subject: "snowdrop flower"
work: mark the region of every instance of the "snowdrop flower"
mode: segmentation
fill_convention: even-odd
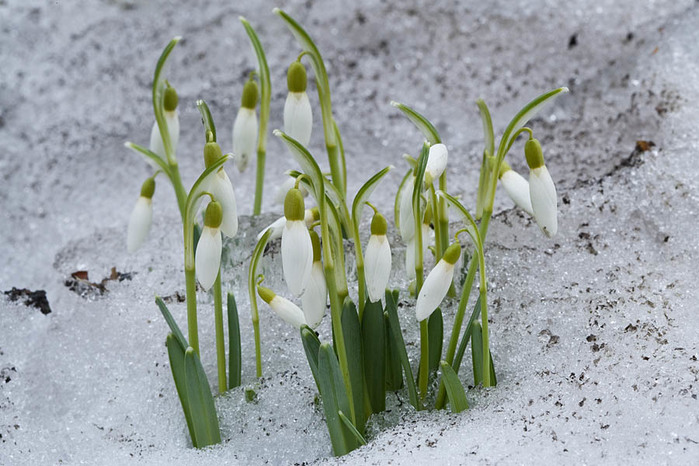
[[[530,138],[525,145],[525,154],[527,162],[530,168],[529,189],[533,215],[542,231],[549,237],[555,236],[557,229],[557,196],[555,186],[546,166],[544,160],[541,146],[538,140]]]
[[[168,84],[165,91],[163,104],[164,108],[164,115],[171,143],[173,154],[175,154],[178,143],[180,130],[177,108],[178,102],[178,96],[174,88]],[[150,150],[164,159],[166,158],[163,142],[160,133],[158,124],[156,120],[152,128],[150,140]]]
[[[129,253],[134,252],[142,246],[148,235],[152,222],[152,198],[155,188],[155,181],[152,176],[143,183],[140,196],[135,205],[130,217],[127,233],[127,249]]]
[[[223,210],[221,204],[216,201],[212,201],[208,205],[206,210],[203,229],[196,249],[195,258],[195,268],[197,277],[204,290],[208,291],[214,283],[219,272],[222,249],[222,242],[220,230],[223,216]]]
[[[310,234],[313,250],[313,262],[309,280],[305,290],[302,296],[302,307],[307,325],[312,328],[316,328],[320,323],[325,315],[327,300],[327,289],[323,266],[321,260],[321,250],[320,239],[315,231],[310,230]]]
[[[534,215],[530,198],[529,187],[529,182],[518,173],[511,169],[511,168],[507,162],[503,160],[500,169],[499,177],[502,185],[508,195],[515,204],[529,214],[533,216]]]
[[[416,318],[420,322],[428,318],[436,309],[441,303],[448,291],[452,281],[455,265],[459,258],[461,253],[461,247],[459,242],[454,242],[445,252],[442,258],[435,266],[426,279],[419,293],[416,305]]]
[[[441,143],[430,146],[427,164],[425,170],[425,184],[429,186],[432,182],[440,177],[446,168],[448,156],[448,151],[446,146]]]
[[[399,224],[401,237],[405,243],[409,243],[415,234],[415,223],[412,202],[415,180],[414,176],[407,181],[402,191],[399,210],[400,220]]]
[[[311,136],[312,128],[312,111],[309,99],[306,92],[307,78],[305,67],[297,60],[290,65],[287,75],[287,83],[289,92],[284,107],[284,132],[289,136],[295,139],[304,146],[307,146]]]
[[[226,236],[231,237],[236,235],[238,228],[237,205],[234,191],[230,180],[224,168],[222,166],[211,179],[207,188],[216,201],[220,203],[223,211],[223,215],[220,229]],[[222,156],[222,152],[218,143],[214,142],[207,142],[204,149],[204,155],[205,165],[207,168]]]
[[[268,241],[272,241],[282,237],[282,233],[286,224],[286,217],[282,216],[262,230],[257,236],[257,241],[259,241],[266,232],[271,229],[272,231]],[[310,229],[315,221],[319,220],[319,212],[316,206],[312,209],[305,209],[304,220],[306,227]]]
[[[278,316],[288,323],[299,329],[306,323],[303,311],[296,305],[287,299],[277,295],[270,289],[258,285],[257,290],[259,295],[270,307]]]
[[[284,206],[286,221],[282,234],[282,243],[281,247],[284,278],[291,293],[300,297],[307,285],[311,272],[313,260],[313,249],[308,229],[304,220],[305,214],[303,197],[299,189],[293,188],[287,194]]]
[[[385,218],[377,212],[372,219],[371,228],[371,235],[365,253],[365,268],[367,288],[370,302],[376,302],[381,300],[386,290],[390,274],[392,258],[390,246],[386,236],[387,228],[387,223]]]
[[[242,172],[246,169],[249,160],[255,152],[255,147],[257,143],[258,129],[258,123],[256,111],[256,107],[258,96],[258,87],[255,81],[251,77],[245,84],[241,101],[241,106],[236,117],[233,128],[233,152],[237,168]]]

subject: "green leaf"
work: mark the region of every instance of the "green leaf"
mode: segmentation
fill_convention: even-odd
[[[239,316],[235,299],[234,294],[228,291],[227,298],[227,312],[229,344],[229,389],[240,386],[241,382],[242,369],[241,352],[241,342],[239,320]]]
[[[494,134],[491,116],[488,108],[486,104],[483,99],[478,99],[476,103],[479,109],[482,122],[484,135],[485,145],[485,150],[487,150],[490,155],[494,155]]]
[[[301,167],[303,172],[311,178],[313,187],[311,191],[319,206],[324,202],[325,184],[325,180],[319,167],[316,161],[307,149],[294,139],[288,136],[283,132],[277,129],[273,131],[273,134],[281,139],[286,145],[290,151],[293,157]]]
[[[480,322],[474,322],[471,328],[471,340],[472,360],[474,379],[474,385],[477,385],[483,382],[483,363],[482,340],[482,327]]]
[[[457,413],[461,412],[469,407],[463,386],[457,375],[446,361],[441,361],[442,380],[446,389],[448,396],[452,412]]]
[[[415,110],[408,106],[394,101],[390,101],[392,106],[402,111],[405,115],[423,134],[426,139],[433,145],[441,142],[441,139],[436,129],[429,120]]]
[[[159,129],[163,144],[164,149],[169,163],[174,163],[172,144],[170,140],[168,129],[164,114],[163,102],[165,87],[165,80],[161,75],[164,67],[170,54],[174,48],[181,39],[178,35],[170,41],[161,54],[156,66],[152,88],[152,100],[155,116]]]
[[[448,203],[457,208],[457,210],[461,213],[463,222],[467,228],[467,232],[471,238],[477,250],[482,254],[482,238],[481,240],[479,229],[474,219],[465,207],[455,198],[451,195],[438,189],[437,195],[447,200]]]
[[[362,212],[366,203],[371,195],[385,175],[391,170],[392,166],[387,166],[374,175],[360,188],[355,197],[352,206],[352,217],[354,228],[358,230],[361,219]]]
[[[209,384],[198,356],[192,347],[188,347],[185,352],[184,361],[185,370],[184,374],[186,382],[188,403],[191,410],[191,415],[193,430],[195,431],[196,443],[193,441],[194,448],[201,448],[221,442],[219,425],[214,403]]]
[[[256,361],[256,373],[257,377],[262,377],[261,354],[261,345],[259,329],[259,312],[257,303],[256,284],[256,278],[259,262],[264,253],[265,247],[272,233],[272,229],[268,229],[262,236],[256,245],[252,255],[248,272],[248,288],[251,311],[251,316],[254,329]]]
[[[397,347],[407,383],[410,401],[413,406],[417,411],[423,408],[418,396],[415,380],[407,353],[398,318],[397,309],[397,295],[387,290],[386,295],[386,311],[388,315],[391,331]]]
[[[342,170],[342,186],[343,194],[346,189],[347,185],[347,176],[345,155],[344,146],[340,133],[339,129],[335,120],[333,118],[333,127],[336,140],[339,151],[340,158]]]
[[[362,330],[364,362],[364,367],[368,398],[373,412],[378,413],[385,410],[386,370],[386,358],[385,354],[386,344],[385,337],[386,333],[383,308],[380,300],[374,303],[367,299],[361,324]]]
[[[455,356],[453,365],[452,366],[456,373],[458,373],[460,368],[463,357],[467,346],[470,340],[473,325],[481,311],[481,297],[480,294],[474,306],[474,309],[471,314],[457,351]]]
[[[348,430],[352,433],[357,441],[362,445],[366,445],[367,442],[361,434],[355,427],[349,419],[342,411],[338,411],[338,415],[340,419]]]
[[[124,145],[135,152],[141,154],[147,161],[151,161],[157,165],[168,177],[168,178],[172,179],[170,168],[164,160],[159,156],[148,149],[144,147],[127,141]]]
[[[402,180],[397,191],[394,203],[394,223],[397,231],[400,231],[400,224],[399,222],[400,218],[400,207],[403,190],[407,186],[410,179],[412,175],[413,170],[412,168],[407,171]]]
[[[319,368],[318,364],[319,356],[320,340],[314,331],[309,326],[303,326],[300,331],[301,336],[304,349],[311,371],[319,391],[320,392],[319,372]]]
[[[364,403],[364,370],[363,363],[362,334],[357,311],[355,304],[348,297],[344,302],[341,316],[342,330],[344,338],[350,381],[352,399],[349,411],[345,411],[351,415],[354,424],[360,432],[364,431],[365,420]]]
[[[213,118],[210,111],[208,106],[204,100],[197,100],[196,104],[201,114],[202,118],[202,122],[205,129],[205,133],[211,132],[213,137],[213,141],[206,141],[209,142],[217,142],[216,130]]]
[[[439,366],[441,358],[443,339],[443,318],[441,309],[437,308],[430,316],[428,320],[429,367],[430,374],[431,373],[437,370]]]
[[[187,387],[185,375],[185,348],[180,344],[179,340],[173,333],[169,333],[166,339],[166,345],[171,369],[177,393],[181,404],[192,443],[196,445],[196,432],[192,423],[192,417],[187,394]]]
[[[266,152],[267,133],[267,129],[270,111],[271,93],[271,85],[270,74],[265,55],[264,50],[255,31],[246,19],[242,15],[239,19],[243,25],[250,40],[258,61],[258,75],[260,82],[260,120],[258,134],[258,152]]]
[[[173,335],[177,340],[177,341],[182,348],[183,354],[184,351],[189,345],[169,310],[160,296],[156,296],[155,301],[168,325]]]
[[[401,389],[403,385],[403,377],[400,357],[399,356],[398,342],[394,339],[390,324],[388,313],[384,311],[385,343],[386,343],[385,354],[385,371],[386,391],[396,391]]]
[[[522,108],[509,123],[500,141],[498,148],[498,159],[500,162],[506,153],[507,153],[514,142],[514,135],[523,127],[547,104],[560,94],[568,92],[568,87],[562,87],[541,95],[534,99]]]

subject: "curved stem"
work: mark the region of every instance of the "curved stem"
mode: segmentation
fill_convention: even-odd
[[[222,304],[221,273],[220,268],[218,274],[213,286],[215,327],[218,376],[218,383],[219,393],[223,393],[227,390],[226,369],[226,362],[224,336],[224,328]]]
[[[258,149],[257,154],[256,181],[255,193],[254,198],[254,204],[253,215],[258,215],[261,213],[262,199],[263,194],[264,178],[266,159],[266,153],[265,149]]]

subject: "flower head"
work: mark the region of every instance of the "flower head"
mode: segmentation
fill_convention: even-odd
[[[321,260],[321,250],[320,239],[315,231],[309,230],[310,235],[313,248],[313,262],[311,271],[307,286],[302,296],[302,307],[306,322],[312,328],[317,327],[320,323],[325,314],[327,301],[327,289],[323,267]]]
[[[284,277],[289,289],[294,295],[299,296],[303,293],[310,276],[313,260],[313,249],[308,229],[304,220],[305,214],[303,197],[299,189],[293,188],[287,194],[285,202],[285,214],[286,222],[282,234],[282,261]]]
[[[285,321],[297,328],[301,328],[306,322],[303,311],[296,305],[287,299],[277,295],[270,289],[258,285],[257,290],[259,295],[270,307],[275,313]]]
[[[289,92],[285,103],[284,112],[284,132],[289,136],[295,139],[304,146],[307,146],[312,132],[312,111],[309,99],[306,90],[307,79],[305,67],[298,61],[294,61],[289,67],[287,75],[287,81]]]
[[[513,202],[519,207],[529,214],[533,216],[533,212],[529,190],[529,182],[518,173],[511,169],[508,163],[503,160],[500,170],[500,180],[504,189]]]
[[[223,211],[223,215],[220,229],[226,236],[231,237],[236,235],[238,228],[237,205],[234,190],[231,182],[224,168],[222,166],[211,179],[208,190],[221,205]],[[205,145],[204,152],[205,164],[207,168],[223,155],[218,143],[214,142],[209,142]]]
[[[441,143],[431,145],[425,170],[425,184],[429,186],[432,182],[440,177],[446,168],[448,156],[448,151],[446,146]]]
[[[557,196],[555,186],[551,177],[545,164],[541,147],[539,141],[532,138],[525,145],[525,154],[527,162],[530,168],[529,187],[532,209],[536,221],[542,231],[549,237],[555,236],[557,229]]]
[[[250,79],[245,84],[241,101],[241,106],[236,117],[233,128],[233,152],[236,164],[240,172],[244,171],[247,166],[249,160],[255,152],[255,147],[257,143],[258,127],[256,108],[258,93],[258,87],[254,80]]]
[[[416,305],[416,316],[418,321],[422,321],[428,318],[436,309],[439,306],[446,295],[452,282],[455,265],[460,256],[461,250],[461,245],[457,242],[448,247],[441,260],[435,266],[426,279],[419,293]]]
[[[163,102],[165,119],[173,153],[176,153],[179,138],[180,128],[177,109],[178,101],[178,97],[175,89],[168,84],[165,93]],[[157,121],[156,120],[152,128],[149,149],[165,160],[166,156],[164,146]]]
[[[219,272],[220,266],[222,247],[220,228],[222,222],[223,212],[220,202],[213,201],[208,204],[205,215],[204,226],[196,249],[195,258],[195,268],[198,280],[203,288],[208,291],[214,283]]]
[[[372,219],[371,230],[371,234],[364,257],[367,288],[370,302],[380,301],[384,295],[390,275],[392,258],[390,246],[386,236],[387,228],[387,223],[384,217],[377,212]]]
[[[128,226],[127,235],[127,249],[129,253],[134,252],[142,246],[148,235],[152,222],[152,198],[155,188],[155,180],[151,177],[144,182],[141,189],[141,193],[131,214]]]

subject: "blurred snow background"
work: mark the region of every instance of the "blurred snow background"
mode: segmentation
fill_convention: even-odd
[[[480,2],[258,2],[254,5],[200,1],[177,7],[174,2],[110,1],[43,2],[0,0],[0,216],[0,291],[14,287],[46,291],[52,312],[47,315],[0,294],[0,463],[179,464],[356,462],[371,463],[588,463],[689,464],[699,459],[697,247],[699,84],[699,8],[694,1],[582,1],[563,9],[556,1]],[[184,294],[179,220],[172,190],[162,181],[156,189],[153,231],[144,249],[130,257],[125,250],[125,225],[149,167],[122,145],[125,140],[147,144],[152,122],[150,87],[155,61],[171,36],[185,37],[172,54],[169,77],[180,96],[181,135],[178,158],[186,185],[201,171],[202,130],[194,102],[203,97],[212,109],[224,150],[230,150],[230,132],[244,81],[256,63],[238,16],[247,16],[265,45],[273,83],[271,128],[280,127],[287,66],[300,52],[283,24],[270,10],[279,5],[305,26],[326,58],[336,116],[347,151],[350,193],[385,164],[398,165],[372,200],[390,216],[396,187],[404,171],[401,154],[419,151],[421,135],[387,103],[393,99],[414,106],[434,122],[450,149],[450,190],[473,206],[483,136],[474,101],[482,96],[490,106],[498,134],[520,106],[542,92],[564,85],[572,90],[530,124],[541,143],[559,193],[560,233],[550,241],[500,193],[488,243],[492,344],[500,384],[493,390],[470,389],[471,410],[461,414],[412,412],[403,393],[389,396],[390,411],[372,423],[369,445],[342,459],[330,459],[329,441],[298,335],[261,305],[265,378],[255,381],[251,331],[244,281],[253,234],[282,211],[273,202],[275,188],[290,163],[285,148],[270,134],[263,219],[241,220],[250,228],[229,246],[244,251],[230,258],[224,277],[238,297],[244,348],[244,384],[256,388],[257,402],[247,403],[241,388],[217,400],[225,443],[202,452],[190,449],[163,342],[167,329],[152,300],[155,294],[166,296],[182,327],[185,311],[176,294]],[[208,296],[200,295],[203,362],[215,386],[212,316]],[[243,215],[251,212],[253,171],[239,174],[229,166]],[[85,269],[93,283],[109,277],[113,266],[125,277],[104,282],[104,290],[76,285],[70,274]],[[408,308],[401,317],[413,356],[417,354],[415,323]],[[319,120],[310,145],[326,168]],[[520,172],[525,169],[521,145],[515,145],[508,160]],[[274,256],[264,266],[274,276]]]

